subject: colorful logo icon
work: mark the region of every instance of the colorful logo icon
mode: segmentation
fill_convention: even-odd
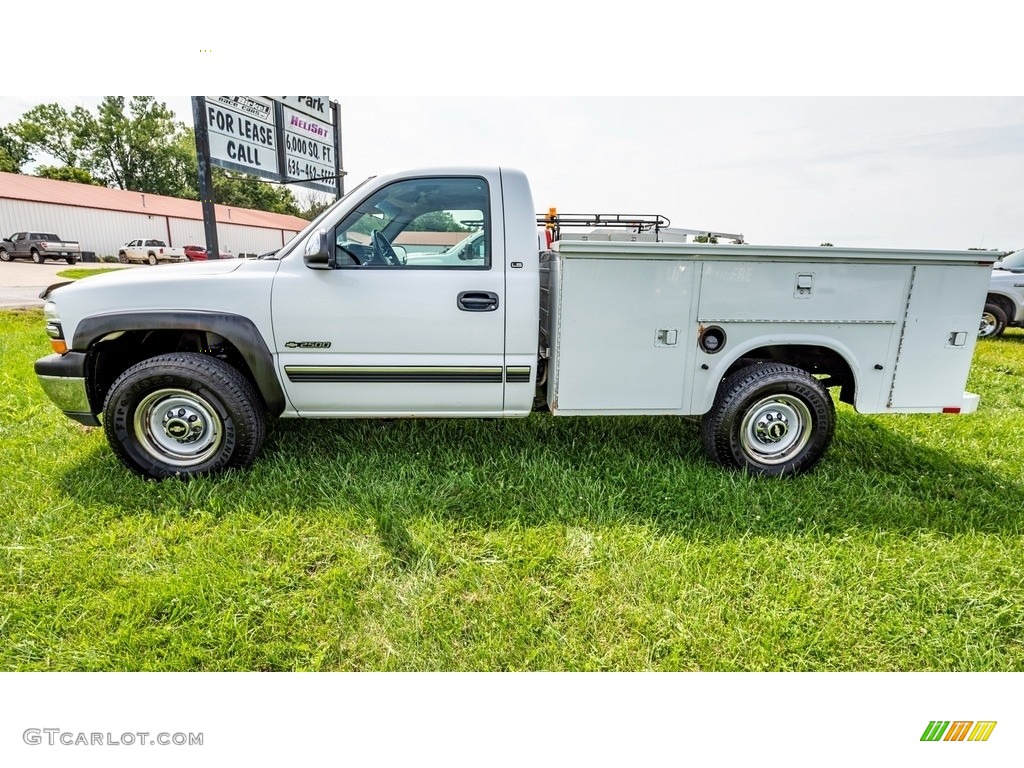
[[[920,740],[925,741],[988,741],[998,721],[930,721]]]

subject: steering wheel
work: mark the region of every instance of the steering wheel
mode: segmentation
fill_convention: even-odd
[[[371,243],[374,253],[375,261],[379,260],[389,266],[400,266],[406,264],[398,255],[386,237],[381,234],[379,230],[373,230],[371,237]]]

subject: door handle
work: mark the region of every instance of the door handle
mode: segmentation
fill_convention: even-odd
[[[495,311],[499,305],[499,298],[496,293],[483,291],[465,291],[458,294],[457,301],[458,308],[463,311],[477,312]]]

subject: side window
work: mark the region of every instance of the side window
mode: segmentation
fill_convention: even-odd
[[[489,191],[485,180],[477,177],[433,177],[399,181],[379,190],[361,203],[358,208],[338,224],[335,230],[336,261],[339,267],[376,268],[467,268],[486,269],[490,267],[490,229]]]

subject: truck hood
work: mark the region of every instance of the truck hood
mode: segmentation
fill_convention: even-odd
[[[132,267],[89,277],[70,283],[51,288],[45,298],[55,304],[67,339],[71,339],[78,324],[83,318],[112,313],[167,311],[211,311],[225,314],[236,313],[248,316],[269,309],[271,287],[280,262],[269,260],[215,260],[171,265]]]

